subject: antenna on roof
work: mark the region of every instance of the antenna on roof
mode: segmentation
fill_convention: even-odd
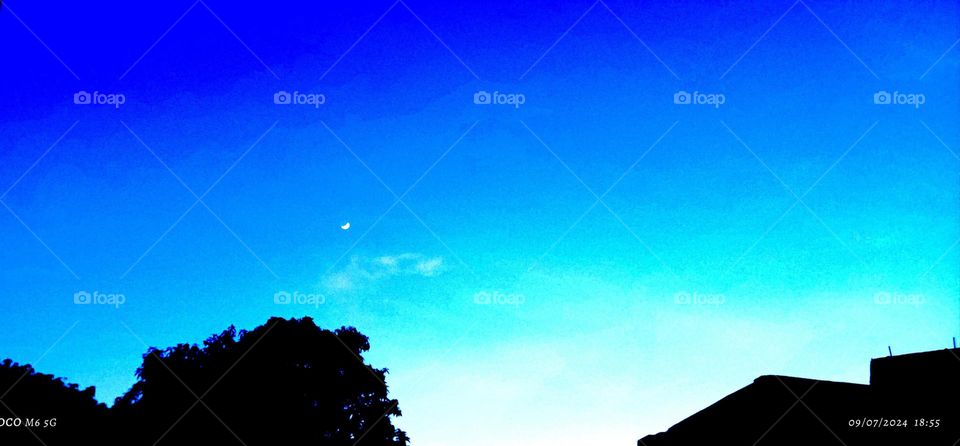
[[[888,352],[890,357],[894,356],[892,354],[892,350],[890,346],[888,344]]]

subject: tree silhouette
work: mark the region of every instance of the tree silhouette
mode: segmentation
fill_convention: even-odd
[[[107,415],[107,407],[94,399],[95,391],[93,386],[80,391],[78,384],[67,384],[62,379],[46,374],[37,373],[32,366],[19,364],[7,359],[0,363],[0,420],[0,444],[18,445],[41,444],[53,445],[64,444],[97,444],[92,441],[100,437]]]
[[[0,445],[39,445],[35,433],[46,446],[73,444],[110,445],[247,445],[408,446],[407,434],[393,426],[391,417],[401,415],[397,401],[389,398],[385,378],[388,371],[365,365],[362,354],[370,349],[368,338],[350,326],[332,331],[318,328],[310,317],[299,319],[270,318],[265,324],[250,330],[237,331],[233,326],[199,344],[181,344],[164,349],[149,348],[136,372],[137,382],[108,409],[95,401],[93,387],[80,391],[75,384],[65,385],[61,379],[35,373],[30,366],[20,366],[8,360],[0,364],[0,393],[13,386],[8,395],[0,399],[0,415],[12,417],[58,417],[59,426],[48,430],[0,427]]]
[[[161,444],[236,444],[255,445],[296,444],[405,446],[408,441],[406,434],[392,425],[389,416],[401,416],[397,401],[387,397],[386,369],[377,369],[363,363],[362,354],[370,349],[368,338],[353,328],[342,327],[334,332],[318,328],[310,317],[300,319],[271,318],[266,324],[249,331],[230,328],[204,341],[203,346],[182,344],[163,350],[152,348],[145,354],[143,364],[137,371],[138,381],[113,407],[115,430],[123,433],[124,444],[131,444],[129,439],[137,438],[150,445],[161,439]]]

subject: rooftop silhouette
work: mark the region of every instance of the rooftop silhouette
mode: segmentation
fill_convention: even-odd
[[[960,395],[960,349],[946,349],[873,359],[870,365],[871,376],[869,385],[773,375],[761,376],[748,385],[674,425],[665,432],[646,436],[637,441],[638,446],[671,446],[705,444],[741,445],[752,446],[794,444],[855,446],[860,445],[955,445],[960,439],[960,413],[957,409]]]

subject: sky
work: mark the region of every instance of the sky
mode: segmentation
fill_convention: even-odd
[[[252,8],[218,0],[68,3],[56,7],[11,0],[0,8],[0,36],[5,52],[0,82],[0,354],[96,390],[106,404],[129,388],[146,347],[199,341],[228,327],[253,328],[271,316],[312,317],[323,327],[354,326],[371,338],[370,364],[390,369],[387,381],[404,414],[396,422],[418,445],[520,445],[627,444],[662,430],[766,373],[867,383],[870,358],[948,347],[960,330],[960,208],[960,100],[960,12],[956,3],[897,1],[874,4],[809,0],[746,3],[585,1],[554,2],[276,2]]]

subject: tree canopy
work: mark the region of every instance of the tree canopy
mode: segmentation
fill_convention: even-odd
[[[149,348],[136,372],[137,381],[108,411],[94,402],[92,388],[82,391],[66,386],[93,403],[85,413],[94,414],[99,407],[107,416],[93,418],[101,428],[90,444],[159,445],[165,444],[272,445],[292,444],[406,446],[409,440],[406,433],[394,427],[390,418],[401,415],[397,400],[389,398],[386,382],[387,369],[378,369],[366,364],[362,356],[370,347],[368,338],[352,327],[342,327],[334,331],[318,328],[310,317],[299,319],[271,318],[264,324],[251,330],[237,330],[233,326],[205,340],[202,345],[181,344],[163,349]],[[21,383],[14,388],[28,399],[41,395],[41,389]],[[67,397],[56,397],[43,403],[50,413],[68,402]]]
[[[107,421],[107,407],[94,399],[95,388],[91,387],[81,390],[77,384],[68,383],[52,375],[39,373],[31,365],[22,365],[7,359],[0,363],[0,444],[25,445],[45,443],[50,446],[64,444],[77,438],[92,438]]]

